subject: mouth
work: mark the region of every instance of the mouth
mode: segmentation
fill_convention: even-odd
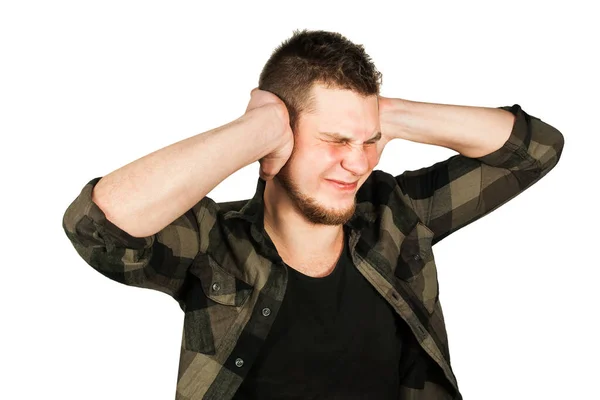
[[[358,181],[353,182],[349,183],[340,181],[326,179],[334,187],[340,190],[351,191],[356,190]]]

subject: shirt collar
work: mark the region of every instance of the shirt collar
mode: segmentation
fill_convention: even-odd
[[[251,223],[251,234],[258,243],[264,246],[264,251],[275,258],[279,258],[274,246],[266,233],[264,229],[264,193],[266,185],[266,181],[259,176],[257,180],[256,190],[254,196],[244,204],[242,208],[238,211],[229,211],[224,216],[224,220],[243,220]],[[355,212],[351,218],[344,226],[346,228],[352,231],[360,231],[375,221],[376,215],[372,201],[368,200],[367,192],[371,182],[372,173],[358,191],[356,197],[356,205]]]

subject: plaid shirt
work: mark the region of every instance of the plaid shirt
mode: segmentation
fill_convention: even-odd
[[[178,400],[231,399],[251,367],[276,317],[286,290],[287,270],[263,226],[265,180],[258,178],[256,194],[249,200],[217,203],[207,196],[155,235],[140,238],[133,237],[110,222],[91,198],[92,189],[100,177],[88,182],[63,215],[63,227],[70,241],[86,263],[108,278],[127,285],[159,290],[174,298],[185,313],[176,394]],[[516,117],[510,136],[501,148],[483,157],[471,158],[459,154],[428,167],[394,176],[375,169],[356,194],[356,212],[346,226],[350,228],[349,251],[356,268],[409,326],[422,357],[415,361],[415,370],[421,371],[402,383],[401,398],[412,400],[462,399],[451,365],[446,330],[438,293],[438,281],[432,246],[452,233],[496,209],[522,192],[549,172],[558,163],[565,139],[557,129],[526,113],[516,104],[500,108],[512,112]],[[430,369],[424,366],[426,357],[440,367],[446,382],[435,382]]]

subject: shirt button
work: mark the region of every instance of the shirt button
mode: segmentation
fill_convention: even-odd
[[[262,311],[262,315],[266,317],[270,315],[271,311],[269,308],[263,308]]]
[[[215,292],[216,291],[220,290],[220,286],[219,283],[213,283],[212,288]]]
[[[419,254],[415,254],[413,257],[413,259],[417,261],[421,258]]]
[[[238,367],[242,367],[244,363],[243,359],[239,358],[238,357],[235,361],[235,365]]]

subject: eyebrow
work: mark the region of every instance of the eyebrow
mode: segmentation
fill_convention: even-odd
[[[343,141],[349,141],[353,139],[348,137],[347,137],[339,133],[335,132],[318,132],[321,134],[329,137],[336,140]],[[377,132],[374,136],[367,140],[367,142],[376,141],[380,140],[382,136],[381,132]]]

